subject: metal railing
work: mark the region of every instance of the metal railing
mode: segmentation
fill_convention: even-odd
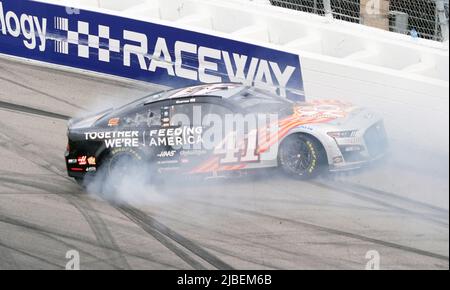
[[[448,40],[449,14],[449,0],[269,0],[271,5],[327,16],[346,21],[362,24],[409,35],[439,41],[443,41]]]

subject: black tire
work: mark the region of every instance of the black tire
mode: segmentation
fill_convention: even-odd
[[[96,179],[95,184],[100,192],[109,198],[114,197],[119,191],[119,187],[121,182],[126,176],[133,175],[139,166],[141,161],[131,152],[124,151],[119,153],[114,154],[110,153],[101,161],[101,165],[96,175]]]
[[[136,156],[131,153],[125,151],[117,154],[112,155],[108,155],[108,156],[105,160],[102,165],[102,169],[105,173],[108,178],[114,175],[123,176],[130,173],[130,171],[138,166],[140,160],[137,159]]]
[[[322,173],[326,165],[326,159],[327,160],[325,152],[322,146],[315,138],[302,134],[293,134],[285,139],[280,146],[278,159],[279,165],[285,173],[293,177],[304,180],[315,178]]]
[[[102,180],[101,192],[104,194],[114,194],[118,192],[118,184],[125,179],[123,178],[130,177],[132,182],[134,177],[138,183],[144,182],[146,184],[156,184],[159,180],[155,164],[153,164],[152,159],[146,158],[139,152],[131,149],[115,153],[110,153],[103,159],[98,175]]]

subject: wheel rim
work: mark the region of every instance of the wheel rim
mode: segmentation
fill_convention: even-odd
[[[314,156],[311,150],[306,141],[298,137],[291,140],[284,145],[282,156],[285,167],[290,171],[296,174],[301,175],[305,174],[309,170],[313,164],[314,160]]]

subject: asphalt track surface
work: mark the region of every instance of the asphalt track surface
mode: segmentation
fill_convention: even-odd
[[[211,180],[200,183],[187,183],[174,179],[171,185],[143,188],[137,197],[130,191],[128,203],[115,203],[93,193],[87,193],[66,175],[63,153],[66,145],[67,118],[96,110],[105,105],[121,104],[159,89],[148,85],[124,83],[42,68],[0,59],[0,269],[64,269],[68,260],[65,255],[71,250],[78,250],[82,269],[365,269],[367,261],[366,252],[376,250],[380,255],[381,269],[449,269],[448,172],[441,176],[421,177],[421,173],[395,162],[380,165],[360,172],[344,175],[335,175],[309,182],[293,180],[271,172],[266,175],[232,180]]]

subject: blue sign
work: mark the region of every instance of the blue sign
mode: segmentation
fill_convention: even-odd
[[[0,0],[0,53],[61,65],[174,87],[182,87],[202,83],[235,82],[266,86],[283,96],[299,99],[303,99],[303,83],[299,56],[297,55],[229,39],[158,24],[84,10],[76,10],[62,6],[24,0]]]

